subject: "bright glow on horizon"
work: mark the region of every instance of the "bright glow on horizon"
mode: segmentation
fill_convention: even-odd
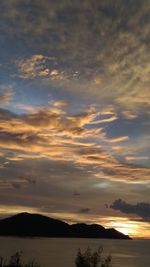
[[[40,209],[26,207],[18,206],[11,206],[9,210],[8,207],[4,206],[0,206],[0,211],[1,217],[8,217],[14,215],[18,213],[26,212],[33,213],[38,213],[56,219],[64,221],[70,224],[79,223],[93,224],[97,224],[101,225],[106,228],[114,228],[118,231],[122,232],[123,234],[128,235],[134,238],[143,238],[150,239],[150,228],[149,223],[132,220],[132,222],[129,218],[115,217],[109,217],[111,216],[105,217],[101,217],[101,219],[98,218],[97,215],[93,215],[89,216],[90,215],[82,214],[79,218],[79,214],[69,213],[60,213],[55,212],[49,213],[40,211]]]
[[[138,226],[137,226],[135,222],[135,224],[133,223],[130,224],[129,222],[123,222],[117,221],[113,223],[112,222],[112,227],[126,235],[135,236],[138,234]]]
[[[107,218],[103,218],[103,224],[108,228],[114,228],[119,231],[126,235],[128,235],[134,238],[144,238],[149,239],[150,237],[150,227],[148,222],[139,221],[133,220],[128,219],[130,218],[114,217],[105,217]]]

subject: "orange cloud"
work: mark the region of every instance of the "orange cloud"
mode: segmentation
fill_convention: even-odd
[[[0,147],[8,151],[15,151],[14,155],[7,156],[7,160],[23,160],[29,158],[46,158],[51,160],[66,161],[71,162],[77,166],[77,167],[81,165],[85,168],[89,165],[95,177],[100,178],[103,176],[107,179],[128,182],[142,182],[143,180],[148,181],[150,172],[148,168],[143,168],[122,162],[121,162],[116,158],[121,148],[116,146],[116,143],[122,144],[121,143],[128,140],[128,136],[123,136],[115,138],[108,138],[103,128],[97,128],[96,123],[94,123],[95,127],[89,128],[86,127],[97,120],[99,113],[96,109],[92,107],[79,114],[71,115],[63,110],[64,105],[57,103],[50,108],[41,108],[27,114],[17,116],[14,114],[7,112],[1,113],[0,134]],[[92,170],[95,165],[96,170]],[[112,144],[110,148],[110,143]]]

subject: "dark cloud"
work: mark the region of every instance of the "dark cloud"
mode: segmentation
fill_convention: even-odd
[[[81,213],[85,214],[90,212],[92,210],[88,208],[81,208],[79,211],[79,213]]]
[[[75,193],[74,191],[73,196],[77,196],[77,197],[81,195],[80,193],[76,192]]]
[[[129,214],[135,214],[144,219],[145,220],[146,220],[150,221],[150,203],[142,202],[141,202],[134,204],[130,204],[125,201],[122,200],[122,199],[118,199],[114,201],[110,207],[115,210],[119,210],[124,213]]]
[[[0,190],[5,189],[5,190],[8,189],[19,189],[28,188],[31,184],[31,186],[34,185],[35,185],[35,180],[31,179],[32,178],[18,177],[17,179],[13,177],[8,179],[9,178],[2,179],[0,176]]]

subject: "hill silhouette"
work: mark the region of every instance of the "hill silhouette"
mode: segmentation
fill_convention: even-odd
[[[104,238],[127,239],[131,239],[130,237],[114,229],[106,229],[102,226],[97,224],[93,224],[89,225],[82,223],[74,224],[70,225],[60,220],[50,218],[39,214],[21,213],[5,219],[0,219],[0,235],[7,236],[33,237],[68,237],[73,238],[71,237],[78,238]]]

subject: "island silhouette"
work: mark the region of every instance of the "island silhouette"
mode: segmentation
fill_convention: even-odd
[[[24,212],[25,213],[20,213],[10,217],[0,220],[0,236],[8,236],[31,237],[49,237],[84,238],[100,238],[121,239],[130,239],[132,238],[120,232],[113,228],[108,229],[98,224],[90,224],[80,223],[69,225],[68,223],[39,214],[32,214]]]

